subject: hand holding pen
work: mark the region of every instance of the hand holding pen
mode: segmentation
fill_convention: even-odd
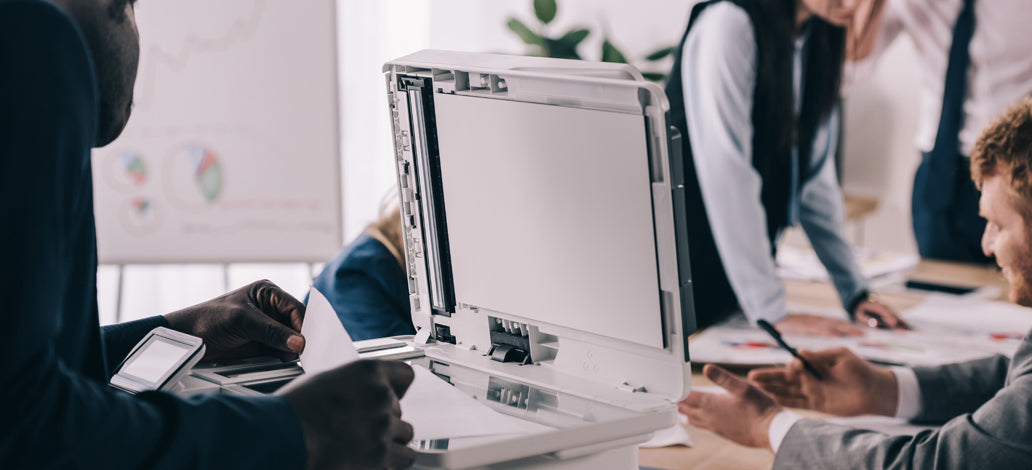
[[[896,413],[898,387],[894,373],[889,368],[874,365],[856,355],[846,348],[841,347],[818,351],[801,351],[800,355],[822,373],[822,380],[813,379],[801,361],[794,360],[786,366],[753,369],[748,375],[749,380],[775,398],[780,405],[794,408],[811,409],[839,416],[873,415],[892,416]]]
[[[909,325],[905,322],[889,307],[879,301],[877,297],[871,294],[857,304],[853,312],[854,318],[857,324],[865,325],[871,328],[906,330],[910,329]]]
[[[781,335],[770,323],[763,319],[757,321],[758,326],[768,333],[777,343],[781,347],[790,353],[794,357],[800,361],[805,369],[810,373],[818,380],[822,380],[821,374],[805,359],[799,354],[797,350],[787,344],[783,339]]]

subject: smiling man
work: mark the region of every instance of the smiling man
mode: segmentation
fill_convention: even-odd
[[[1012,360],[1002,356],[943,366],[910,369],[876,367],[843,348],[802,354],[825,376],[823,381],[816,380],[796,361],[784,368],[753,370],[749,376],[755,386],[713,365],[706,366],[703,374],[731,393],[727,394],[691,393],[679,406],[693,425],[706,428],[743,445],[768,448],[776,452],[774,468],[854,469],[881,468],[1027,468],[1032,458],[1032,333],[1024,338]],[[1032,100],[1024,99],[984,129],[972,152],[971,174],[981,191],[980,212],[988,221],[981,244],[986,256],[995,256],[1010,285],[1010,301],[1032,307],[1032,106]],[[926,431],[913,436],[893,436],[802,418],[781,406],[813,409],[840,416],[875,414],[943,424],[937,431]]]

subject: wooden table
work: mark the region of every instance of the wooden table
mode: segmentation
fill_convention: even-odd
[[[718,470],[763,469],[770,468],[774,458],[769,451],[744,447],[723,439],[708,431],[686,426],[694,442],[694,447],[670,447],[654,449],[640,449],[639,460],[641,466],[670,470],[690,470],[699,469]],[[908,277],[919,280],[969,286],[983,286],[988,285],[1002,287],[1001,300],[1006,299],[1007,288],[1005,280],[995,267],[931,261],[922,261]],[[834,289],[828,283],[814,282],[786,281],[787,296],[790,302],[818,306],[836,306],[840,304]],[[882,295],[884,303],[900,310],[914,306],[921,301],[922,296],[909,294]],[[710,381],[700,375],[697,368],[693,367],[693,386],[713,385]]]
[[[878,199],[851,195],[844,195],[844,203],[847,221],[859,220],[872,214],[877,210],[879,204]]]

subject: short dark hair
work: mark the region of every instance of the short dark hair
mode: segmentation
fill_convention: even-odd
[[[981,189],[984,178],[997,175],[1003,176],[1008,185],[1027,203],[1032,203],[1032,98],[1026,97],[1011,107],[983,129],[971,152],[971,175],[976,185]]]

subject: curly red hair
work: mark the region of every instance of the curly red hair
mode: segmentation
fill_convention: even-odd
[[[1027,208],[1032,208],[1032,98],[1025,98],[1011,107],[983,129],[972,150],[970,166],[972,179],[981,190],[984,178],[995,175],[1002,176],[1009,186],[1022,201]]]

